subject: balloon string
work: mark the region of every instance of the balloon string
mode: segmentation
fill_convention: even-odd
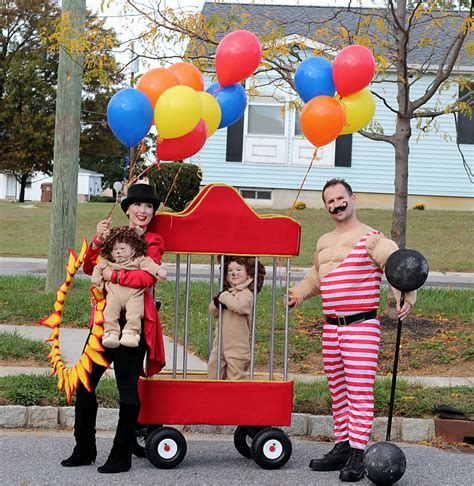
[[[176,173],[172,183],[163,203],[163,206],[166,207],[166,204],[169,197],[176,183],[176,182],[181,170],[182,170],[182,166],[181,164],[177,172]]]
[[[318,147],[316,147],[311,161],[309,165],[305,175],[301,183],[295,199],[290,209],[288,216],[291,217],[292,214],[296,206],[298,199],[303,188],[308,175],[312,167],[313,163],[317,158]]]
[[[128,181],[130,181],[132,178],[134,171],[136,163],[138,160],[138,159],[142,153],[142,146],[141,146],[139,151],[137,151],[137,153],[135,157],[133,158],[131,168],[130,166],[130,171],[128,179]],[[129,183],[131,182],[128,182],[127,186],[131,184]],[[143,142],[142,143],[143,145]]]
[[[128,187],[133,184],[138,180],[147,172],[153,167],[159,164],[154,163],[150,165],[139,174],[136,176],[126,184],[126,187]]]

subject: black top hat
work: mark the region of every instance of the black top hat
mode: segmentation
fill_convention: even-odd
[[[143,183],[136,183],[128,188],[127,196],[121,201],[122,210],[126,213],[129,206],[133,203],[148,203],[152,204],[155,212],[158,208],[161,201],[158,197],[153,186]]]

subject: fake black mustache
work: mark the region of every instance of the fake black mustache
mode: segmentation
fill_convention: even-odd
[[[343,205],[335,207],[333,210],[329,210],[330,213],[332,214],[336,214],[343,211],[347,208],[348,204],[347,202],[344,202]]]

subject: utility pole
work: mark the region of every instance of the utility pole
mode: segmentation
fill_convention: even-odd
[[[76,221],[79,157],[80,125],[83,67],[83,56],[80,49],[69,49],[64,45],[60,46],[56,106],[53,175],[53,187],[52,206],[46,287],[47,292],[57,290],[65,278],[65,266],[68,256],[68,248],[74,249]],[[64,29],[67,23],[68,39],[66,43],[73,42],[83,33],[85,26],[85,20],[86,0],[62,0],[61,9]]]

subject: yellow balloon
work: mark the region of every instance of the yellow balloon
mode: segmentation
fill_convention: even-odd
[[[200,98],[195,90],[187,86],[178,85],[170,88],[163,92],[155,105],[154,118],[159,137],[163,139],[177,138],[184,135],[192,130],[199,122],[202,116],[202,107]]]
[[[340,135],[350,134],[358,131],[366,127],[374,116],[375,110],[375,101],[373,96],[369,89],[365,88],[347,97],[339,98],[339,101],[343,107],[346,121]]]
[[[207,129],[207,138],[209,138],[217,129],[220,123],[222,115],[220,106],[215,97],[208,93],[204,91],[196,92],[200,98],[202,105],[202,117],[206,123]]]

